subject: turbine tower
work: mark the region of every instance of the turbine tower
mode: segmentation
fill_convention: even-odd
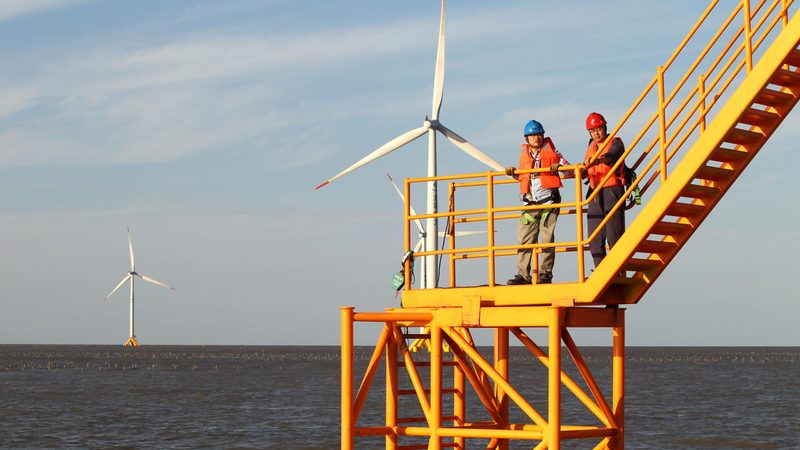
[[[452,143],[469,155],[498,172],[504,170],[503,166],[465,139],[442,124],[439,120],[439,115],[442,103],[444,83],[445,36],[444,22],[445,1],[442,0],[437,52],[434,80],[432,108],[430,116],[426,116],[422,126],[411,130],[393,139],[338,174],[316,187],[318,189],[343,176],[411,142],[427,133],[428,137],[428,177],[437,177],[436,138],[436,131],[440,132]],[[436,218],[427,218],[424,251],[435,251],[437,247],[438,226]],[[433,288],[437,286],[437,279],[435,255],[426,256],[423,287],[428,288]],[[437,191],[436,182],[429,182],[427,194],[427,214],[434,214],[438,212]]]
[[[108,300],[114,293],[128,281],[130,281],[130,310],[129,333],[129,338],[123,345],[137,347],[141,345],[135,337],[134,328],[134,286],[135,278],[138,277],[145,281],[173,290],[175,289],[148,276],[136,272],[135,267],[135,261],[132,243],[130,228],[127,228],[128,236],[130,263],[130,270],[126,276],[119,283],[102,301]]]

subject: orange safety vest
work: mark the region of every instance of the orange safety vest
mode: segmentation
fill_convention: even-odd
[[[599,184],[610,170],[612,166],[599,162],[587,169],[588,178],[592,189],[596,189]],[[623,174],[624,161],[619,167],[616,175],[609,178],[603,186],[604,187],[624,186],[624,172]],[[591,140],[588,147],[584,161],[587,161],[594,156],[598,147],[595,141]],[[604,156],[612,146],[613,142],[604,148],[598,159]],[[615,137],[614,140],[618,140],[622,143],[621,138]]]
[[[541,168],[548,168],[553,164],[560,163],[561,157],[557,154],[553,142],[548,136],[544,141],[540,154]],[[552,174],[548,172],[544,172],[536,174],[540,179],[543,188],[562,188],[562,183],[559,174]],[[522,144],[519,165],[519,170],[533,169],[534,160],[531,154],[531,147],[527,144]],[[519,174],[520,194],[526,194],[530,193],[531,185],[530,181],[531,173]]]

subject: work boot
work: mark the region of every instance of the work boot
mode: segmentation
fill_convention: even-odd
[[[552,273],[542,272],[544,273],[540,273],[538,277],[537,284],[550,284],[552,281]]]
[[[507,281],[507,285],[514,285],[531,284],[531,279],[527,278],[524,277],[518,274],[512,278]]]

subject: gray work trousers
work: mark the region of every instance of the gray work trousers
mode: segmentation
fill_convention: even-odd
[[[520,245],[535,244],[539,238],[541,243],[554,243],[554,233],[559,212],[558,208],[547,209],[527,211],[535,220],[525,225],[523,216],[521,216],[518,225],[518,241]],[[531,278],[532,249],[519,249],[517,252],[517,265],[518,275],[527,279]],[[541,263],[539,267],[539,275],[544,273],[551,274],[553,268],[555,257],[555,248],[546,248],[541,250],[542,254]],[[545,211],[550,211],[546,215]]]
[[[608,244],[608,248],[612,248],[622,235],[625,229],[624,204],[613,215],[607,223],[594,239],[589,244],[590,251],[593,258],[594,266],[597,267],[606,255],[606,241]],[[588,205],[587,212],[588,234],[593,233],[600,223],[624,194],[625,191],[623,186],[614,186],[602,188],[596,197]]]

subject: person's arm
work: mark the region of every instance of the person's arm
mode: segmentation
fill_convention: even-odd
[[[560,152],[556,151],[556,155],[558,156],[558,161],[550,166],[551,173],[558,173],[560,166],[563,166],[571,164],[563,156]],[[573,178],[575,173],[570,172],[565,172],[561,174],[562,178]]]
[[[601,157],[597,159],[598,162],[609,166],[613,166],[619,159],[623,154],[625,150],[622,140],[618,138],[614,138],[610,145],[610,149]]]

